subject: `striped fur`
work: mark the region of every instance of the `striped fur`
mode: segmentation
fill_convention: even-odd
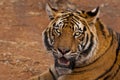
[[[75,10],[77,11],[67,10],[66,11],[60,10],[56,10],[47,5],[46,9],[51,21],[50,23],[43,33],[45,46],[46,46],[47,50],[51,52],[54,58],[54,65],[48,70],[39,76],[33,78],[30,80],[120,80],[120,34],[115,32],[111,29],[106,27],[99,18],[99,7],[91,11],[85,12],[87,11],[81,11]]]

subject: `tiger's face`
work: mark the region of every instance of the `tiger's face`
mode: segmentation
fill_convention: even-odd
[[[60,11],[52,9],[51,7],[47,5],[47,11],[49,16],[51,20],[50,24],[44,32],[44,42],[47,49],[51,51],[54,57],[55,62],[55,66],[56,70],[60,76],[61,75],[71,73],[73,69],[79,65],[79,66],[83,66],[83,65],[87,64],[87,60],[89,60],[92,56],[94,52],[96,47],[97,47],[97,37],[93,37],[97,35],[94,35],[94,33],[96,33],[95,27],[94,25],[96,17],[98,13],[98,8],[94,9],[94,11],[86,12],[86,13],[83,11]]]

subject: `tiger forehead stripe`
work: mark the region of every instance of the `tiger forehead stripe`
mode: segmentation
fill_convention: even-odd
[[[64,13],[66,14],[62,14],[61,16],[58,16],[57,20],[54,21],[56,21],[54,27],[57,28],[61,27],[62,28],[64,24],[68,24],[68,23],[72,24],[74,30],[78,30],[79,29],[83,31],[84,27],[84,25],[86,25],[84,21],[85,20],[83,20],[79,17],[72,13]]]
[[[73,21],[75,25],[74,24],[75,29],[79,29],[83,30],[84,28],[84,20],[83,22],[80,18],[76,18],[74,15],[72,18],[72,22]]]
[[[73,21],[78,27],[80,23],[81,24],[82,24],[79,17],[75,16],[76,15],[72,13],[68,13],[68,14],[62,16],[62,18],[69,21],[69,22]]]

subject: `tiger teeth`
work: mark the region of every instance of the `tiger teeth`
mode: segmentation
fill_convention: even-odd
[[[65,63],[61,63],[59,59],[58,62],[58,63],[62,65],[68,66],[70,63],[70,62]]]
[[[68,60],[58,59],[58,63],[62,65],[68,66],[70,63],[70,61]]]

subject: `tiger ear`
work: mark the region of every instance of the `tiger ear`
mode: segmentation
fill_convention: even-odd
[[[95,23],[96,21],[99,17],[100,10],[99,7],[96,8],[90,11],[86,12],[87,17],[87,21],[91,23]]]
[[[57,12],[57,9],[52,8],[50,4],[46,4],[46,11],[50,19],[50,20],[54,19],[55,16]]]

